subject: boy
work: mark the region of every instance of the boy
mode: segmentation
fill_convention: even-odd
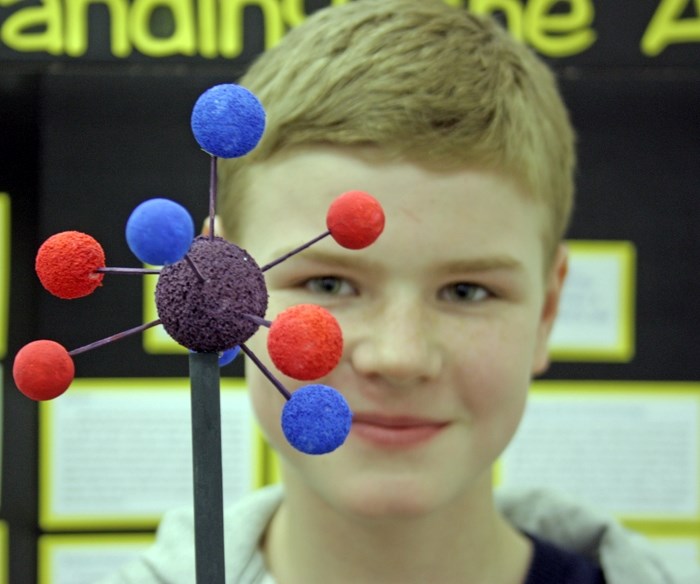
[[[551,72],[539,60],[494,23],[437,1],[362,0],[318,12],[254,64],[241,82],[262,100],[269,119],[261,145],[247,157],[220,163],[223,232],[263,265],[315,235],[331,199],[349,189],[367,190],[381,201],[387,218],[385,231],[373,247],[349,252],[326,240],[267,272],[271,318],[290,305],[314,302],[332,311],[343,329],[345,348],[340,365],[322,381],[344,393],[355,415],[347,443],[331,454],[316,457],[300,454],[287,445],[278,423],[282,401],[255,367],[248,367],[247,378],[255,412],[267,437],[280,456],[284,487],[264,488],[226,512],[227,581],[246,584],[575,583],[641,584],[673,581],[671,575],[635,537],[591,512],[540,493],[494,496],[490,469],[511,439],[521,419],[531,378],[548,368],[547,345],[568,265],[563,241],[573,201],[574,135]],[[194,582],[192,514],[171,514],[162,524],[157,545],[113,582]],[[266,356],[264,331],[249,342],[259,356]],[[290,390],[300,384],[278,374]]]

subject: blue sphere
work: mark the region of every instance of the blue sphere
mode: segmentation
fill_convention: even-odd
[[[283,408],[281,422],[283,433],[292,446],[303,453],[315,455],[329,453],[343,444],[351,429],[352,413],[344,397],[336,390],[328,386],[320,384],[312,384],[300,388],[294,392]]]
[[[188,211],[181,205],[171,200],[163,198],[155,198],[146,201],[137,206],[131,214],[126,224],[126,238],[128,246],[137,258],[145,263],[155,265],[163,265],[175,263],[182,259],[189,249],[194,238],[194,222]]]
[[[218,362],[220,367],[225,366],[233,362],[240,352],[241,351],[240,346],[237,345],[232,348],[223,351],[220,356]]]
[[[214,86],[202,93],[195,103],[191,117],[191,127],[195,138],[203,150],[212,155],[223,158],[234,158],[242,156],[253,150],[262,137],[265,126],[265,111],[256,96],[248,90],[236,84],[223,84]]]
[[[218,363],[219,367],[223,367],[233,362],[240,352],[241,348],[237,345],[232,348],[225,350],[221,352],[218,359]],[[193,350],[189,350],[189,353],[197,353]]]

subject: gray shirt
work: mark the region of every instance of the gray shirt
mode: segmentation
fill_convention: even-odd
[[[688,568],[682,572],[677,567],[664,564],[644,538],[626,529],[613,519],[563,497],[544,490],[510,490],[497,493],[497,504],[507,519],[516,527],[559,546],[595,559],[602,567],[608,584],[700,584],[700,569],[693,574]],[[258,544],[283,495],[282,486],[274,485],[255,491],[226,510],[224,520],[226,528],[225,543],[226,584],[275,584],[267,570]],[[140,559],[98,584],[195,584],[193,515],[191,509],[181,509],[166,514],[158,529],[156,542]]]

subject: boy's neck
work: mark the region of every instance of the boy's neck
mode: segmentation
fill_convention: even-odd
[[[362,582],[366,584],[406,584],[432,582],[443,584],[460,583],[521,584],[525,579],[532,552],[530,541],[512,528],[494,507],[491,487],[476,487],[473,497],[431,514],[413,518],[385,519],[348,517],[321,503],[304,488],[298,493],[292,486],[268,527],[263,546],[266,562],[278,584],[338,584]]]

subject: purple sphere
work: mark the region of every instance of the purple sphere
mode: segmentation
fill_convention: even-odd
[[[252,257],[239,247],[218,237],[212,238],[201,236],[195,239],[187,254],[203,278],[203,283],[185,257],[178,262],[164,267],[160,273],[155,294],[158,315],[167,333],[180,344],[191,350],[199,352],[219,352],[243,343],[257,331],[259,325],[242,315],[246,314],[263,318],[267,309],[268,295],[263,273]]]

